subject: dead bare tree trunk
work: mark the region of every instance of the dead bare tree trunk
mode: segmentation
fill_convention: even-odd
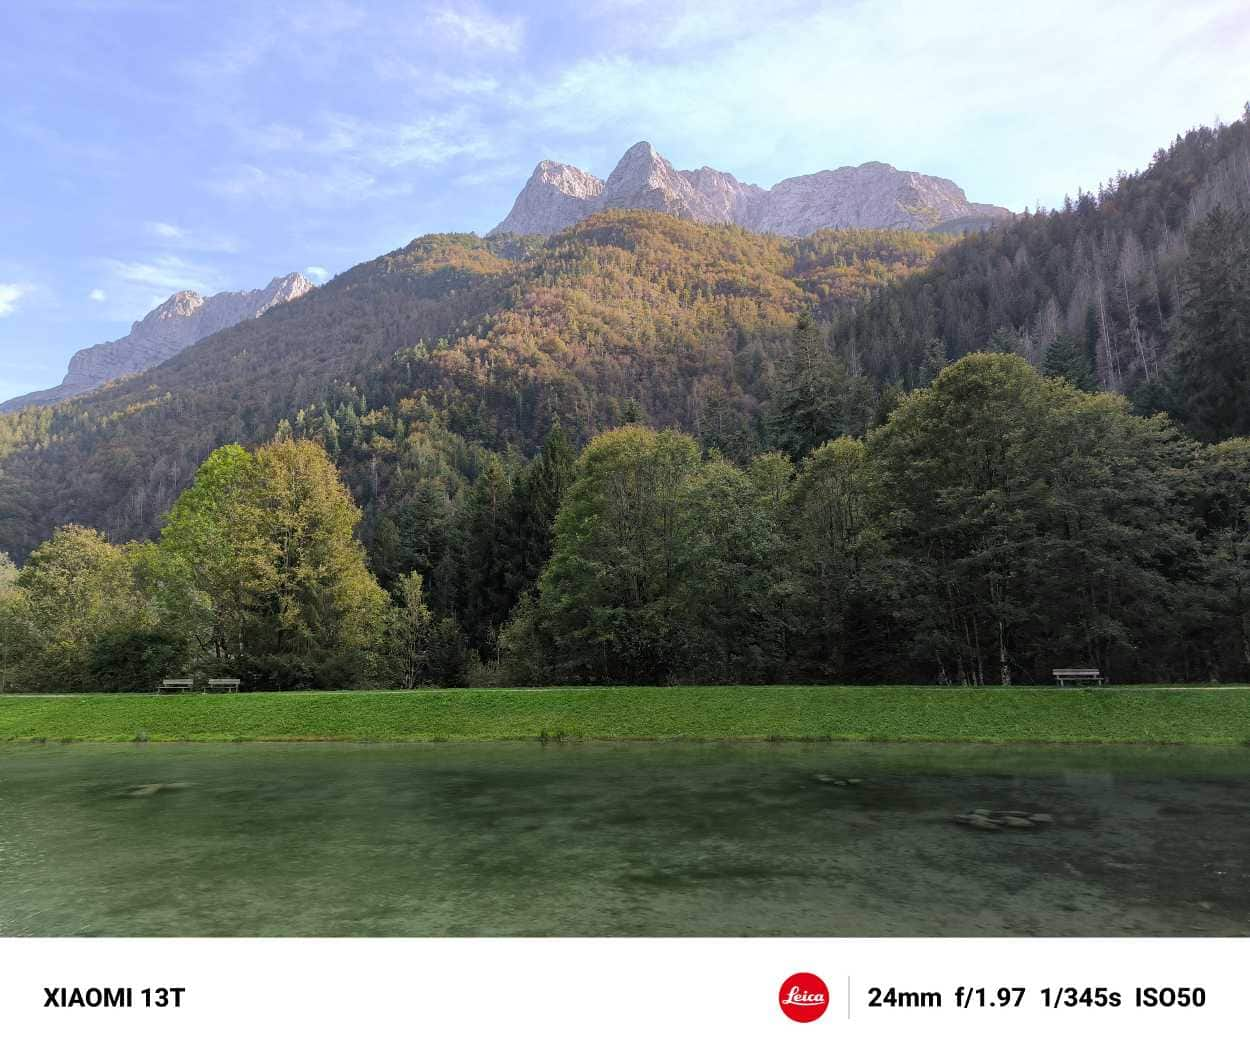
[[[1104,360],[1107,366],[1106,375],[1107,388],[1121,390],[1121,374],[1119,366],[1118,354],[1109,326],[1104,285],[1100,276],[1096,285],[1097,304],[1100,330],[1104,353]]]

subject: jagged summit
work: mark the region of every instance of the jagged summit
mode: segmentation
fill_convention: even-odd
[[[801,236],[826,227],[904,228],[922,230],[966,218],[1006,219],[1012,214],[1002,207],[969,202],[962,190],[950,180],[897,169],[879,160],[782,180],[767,190],[706,166],[693,170],[677,170],[647,141],[639,141],[625,152],[605,182],[572,166],[552,161],[542,161],[518,196],[510,213],[491,233],[549,234],[571,225],[591,213],[617,208],[652,210],[707,223],[735,223],[751,230]]]
[[[510,213],[492,232],[554,232],[575,223],[591,212],[590,205],[603,191],[604,184],[602,180],[571,165],[544,159],[537,165]]]
[[[188,346],[218,331],[249,318],[256,318],[273,306],[293,300],[313,289],[313,284],[298,272],[272,279],[263,289],[241,292],[224,292],[206,298],[191,289],[175,293],[134,324],[127,336],[80,350],[71,358],[64,381],[56,387],[15,397],[0,405],[0,412],[17,410],[30,405],[49,405],[90,391],[114,379],[144,370],[166,360]]]
[[[706,203],[684,174],[679,172],[648,143],[643,140],[630,148],[622,157],[607,180],[595,210],[612,208],[653,210],[696,220],[712,220]]]

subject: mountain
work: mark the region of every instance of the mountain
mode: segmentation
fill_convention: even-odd
[[[271,280],[265,288],[243,292],[224,292],[206,298],[194,291],[186,290],[173,295],[133,325],[128,336],[79,350],[71,358],[64,381],[56,387],[15,397],[0,405],[0,412],[14,411],[31,405],[50,405],[91,391],[112,380],[145,370],[168,359],[176,353],[212,334],[246,319],[258,317],[273,306],[291,301],[313,289],[313,285],[298,272]]]
[[[149,369],[66,403],[0,415],[0,547],[19,559],[66,521],[98,527],[117,540],[150,536],[201,460],[221,443],[261,443],[276,435],[315,438],[331,452],[365,515],[361,534],[378,569],[419,570],[439,592],[437,568],[456,540],[449,518],[493,459],[514,466],[536,450],[554,422],[574,446],[625,420],[680,427],[737,461],[779,444],[800,453],[841,432],[859,433],[886,414],[902,392],[931,380],[942,365],[978,348],[1016,352],[1047,372],[1079,378],[1082,357],[1095,386],[1128,394],[1144,412],[1164,406],[1174,379],[1205,380],[1204,398],[1237,404],[1197,425],[1178,404],[1177,419],[1203,437],[1250,431],[1250,397],[1250,122],[1180,136],[1145,169],[1053,211],[1026,215],[959,238],[934,232],[828,229],[795,238],[666,214],[693,201],[719,218],[767,193],[713,171],[677,172],[645,147],[599,187],[568,170],[549,170],[549,205],[584,209],[605,197],[642,209],[594,211],[555,235],[430,235],[350,269],[304,296],[213,334]]]
[[[23,556],[57,525],[71,521],[99,527],[118,540],[149,535],[203,458],[221,443],[263,443],[280,430],[321,439],[333,452],[366,516],[366,540],[387,517],[402,525],[432,517],[458,500],[461,479],[475,477],[486,452],[532,454],[555,421],[576,445],[638,413],[657,425],[681,425],[726,452],[747,453],[759,444],[774,366],[786,355],[796,320],[804,308],[823,316],[860,301],[867,290],[927,266],[953,240],[917,232],[832,231],[796,241],[642,211],[597,213],[554,237],[523,241],[512,236],[432,235],[348,270],[302,297],[204,339],[155,367],[67,403],[0,416],[0,550]]]
[[[802,236],[824,228],[866,228],[928,230],[944,224],[972,220],[984,224],[1007,219],[1013,214],[1001,207],[969,202],[961,189],[950,180],[899,170],[878,161],[786,179],[767,190],[706,166],[696,170],[677,170],[646,141],[634,145],[624,154],[605,182],[568,164],[549,161],[540,162],[507,216],[491,233],[552,234],[591,214],[610,209],[643,209],[706,223],[732,223],[752,231]]]

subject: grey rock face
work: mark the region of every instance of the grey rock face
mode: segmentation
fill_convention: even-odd
[[[969,203],[963,191],[950,180],[899,170],[881,162],[870,162],[854,167],[843,167],[780,181],[761,199],[749,219],[753,230],[803,236],[822,228],[881,228],[926,230],[955,218],[990,215],[1005,219],[1012,215],[1006,208]]]
[[[651,210],[707,223],[736,223],[750,230],[802,236],[822,228],[901,228],[925,231],[943,224],[977,226],[1011,217],[1011,212],[1001,207],[968,202],[964,192],[950,180],[899,170],[878,161],[783,180],[769,190],[740,182],[733,175],[705,167],[695,170],[677,170],[646,142],[641,142],[628,149],[604,184],[574,167],[543,161],[518,197],[512,211],[491,233],[551,234],[597,211],[619,208]]]
[[[603,192],[603,181],[571,165],[545,160],[538,164],[508,215],[491,233],[506,232],[523,234],[555,232],[575,223],[591,211],[590,205]]]
[[[0,405],[0,412],[17,410],[31,405],[48,405],[86,393],[114,379],[144,370],[168,359],[183,349],[212,334],[247,319],[256,318],[275,305],[294,300],[314,288],[299,272],[275,279],[262,289],[242,292],[225,292],[206,298],[193,291],[182,291],[175,294],[134,324],[126,337],[79,350],[71,358],[64,381],[56,387],[13,398]]]
[[[704,166],[697,170],[682,172],[694,190],[699,194],[717,221],[747,226],[753,212],[769,193],[757,185],[740,183],[733,175]]]

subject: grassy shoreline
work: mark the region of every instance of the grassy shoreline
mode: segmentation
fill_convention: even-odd
[[[157,696],[136,694],[11,695],[0,697],[0,742],[65,741],[125,742],[334,741],[505,741],[541,738],[603,740],[735,740],[1250,745],[1250,687],[1122,687],[1064,690],[1042,687],[947,688],[904,686],[738,686],[730,687],[645,687],[308,692]]]

